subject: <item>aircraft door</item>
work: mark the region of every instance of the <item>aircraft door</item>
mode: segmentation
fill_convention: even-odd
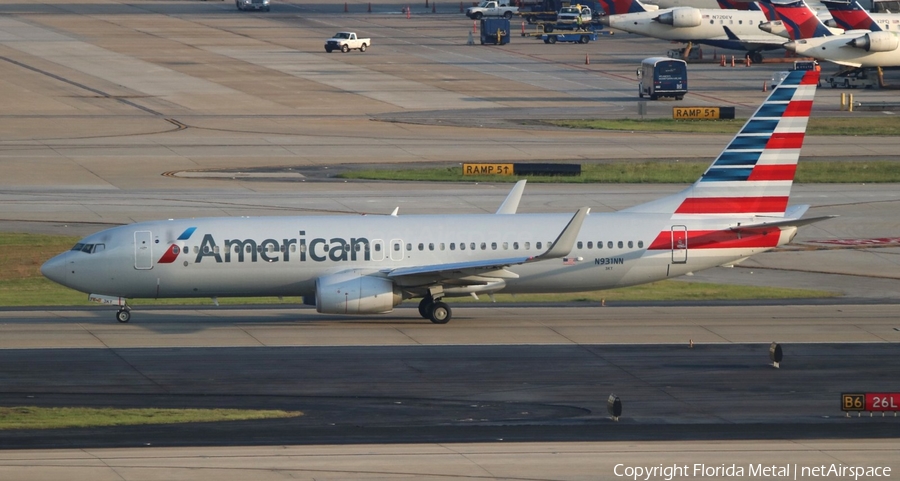
[[[137,231],[134,233],[135,247],[135,269],[144,270],[152,269],[153,265],[152,248],[152,233],[149,231]]]
[[[673,225],[671,228],[671,239],[672,259],[672,263],[681,264],[687,262],[688,248],[687,228],[683,225]]]
[[[392,239],[390,242],[390,256],[391,260],[395,261],[399,261],[404,259],[404,247],[402,239]]]

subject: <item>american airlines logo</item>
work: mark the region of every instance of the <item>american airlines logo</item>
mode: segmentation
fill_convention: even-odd
[[[353,238],[347,239],[336,237],[329,239],[321,238],[305,239],[305,231],[299,231],[300,236],[296,238],[275,239],[271,238],[258,241],[254,239],[225,239],[219,242],[210,234],[204,235],[196,254],[195,263],[200,263],[207,257],[217,263],[244,262],[288,262],[294,260],[320,262],[330,261],[335,262],[364,260],[371,261],[371,242],[366,238]],[[375,247],[381,249],[380,243]]]

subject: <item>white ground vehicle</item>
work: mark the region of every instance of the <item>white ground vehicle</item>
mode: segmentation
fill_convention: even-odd
[[[331,38],[326,40],[325,47],[326,52],[330,53],[335,50],[339,50],[346,53],[350,50],[357,49],[364,53],[371,44],[370,38],[358,38],[356,32],[338,32]]]
[[[470,7],[466,10],[466,16],[472,19],[478,20],[484,17],[504,17],[509,19],[518,12],[518,8],[515,3],[509,0],[502,0],[498,1],[490,0],[486,0],[481,2],[478,6]]]
[[[270,11],[270,0],[235,0],[235,3],[238,10],[257,10]]]
[[[592,13],[590,7],[579,5],[572,6],[564,7],[557,13],[557,24],[569,24],[586,25],[592,22]]]
[[[790,73],[790,71],[778,71],[774,73],[773,72],[770,83],[770,88],[774,88],[780,84]]]

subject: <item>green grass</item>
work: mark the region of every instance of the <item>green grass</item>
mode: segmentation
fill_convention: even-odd
[[[86,294],[66,288],[44,278],[39,271],[40,264],[51,257],[70,248],[78,239],[73,237],[0,233],[0,293],[0,306],[18,307],[29,306],[79,306],[90,305]],[[537,302],[598,301],[602,299],[628,301],[728,299],[769,299],[830,297],[836,294],[824,291],[720,285],[674,281],[664,281],[656,283],[613,290],[585,293],[518,295],[496,295],[498,301]],[[211,306],[211,301],[207,298],[193,299],[140,299],[128,302],[136,306],[189,305],[198,306]],[[252,298],[219,298],[220,304],[298,304],[303,301],[299,298],[256,297]],[[471,297],[454,298],[454,302],[466,302],[475,301]],[[482,296],[482,303],[488,298]]]
[[[523,179],[538,183],[693,183],[708,167],[712,160],[682,160],[668,161],[652,160],[648,161],[617,161],[582,165],[582,174],[578,176],[501,176],[495,175],[463,176],[461,166],[446,167],[415,168],[406,170],[388,169],[362,169],[342,173],[338,177],[350,179],[392,180],[446,182],[513,182]],[[801,161],[798,165],[795,181],[799,183],[887,183],[900,182],[900,169],[897,162],[886,161]]]
[[[51,408],[23,406],[19,407],[0,407],[0,430],[27,429],[49,429],[115,426],[127,426],[157,424],[210,422],[287,418],[302,416],[303,412],[295,411],[268,410],[210,409],[163,409],[153,408],[131,409],[64,407]]]
[[[534,294],[522,295],[500,294],[495,295],[496,302],[561,302],[565,301],[586,302],[617,301],[639,302],[650,301],[724,300],[781,299],[818,298],[834,297],[838,294],[828,291],[766,287],[756,287],[667,280],[647,284],[611,290],[562,294]],[[451,302],[476,302],[472,297],[466,298],[453,298]],[[487,296],[480,296],[481,303],[487,300]]]
[[[627,131],[709,133],[735,134],[742,127],[747,119],[723,120],[685,120],[663,119],[617,119],[611,120],[593,119],[583,120],[553,120],[540,122],[546,124],[563,127],[585,129]],[[900,130],[900,117],[884,115],[873,117],[809,118],[807,135],[874,136],[895,136]]]

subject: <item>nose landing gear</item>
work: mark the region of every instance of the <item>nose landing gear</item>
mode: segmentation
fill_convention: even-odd
[[[130,310],[129,306],[124,306],[118,310],[116,314],[116,319],[121,323],[128,323],[131,317]]]

